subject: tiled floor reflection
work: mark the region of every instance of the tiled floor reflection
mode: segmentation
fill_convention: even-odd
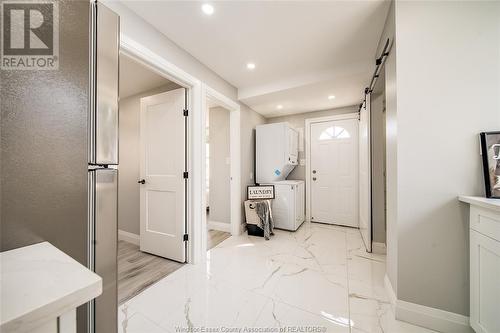
[[[432,332],[423,328],[395,320],[384,286],[385,256],[365,253],[359,230],[311,223],[306,223],[295,233],[278,230],[269,242],[262,238],[246,236],[230,237],[214,248],[207,252],[207,263],[202,265],[186,265],[122,305],[119,310],[119,324],[121,333],[180,332],[203,327],[208,328],[254,327],[267,328],[269,332],[279,332],[273,328],[296,327],[316,327],[327,332],[360,332],[395,333]]]

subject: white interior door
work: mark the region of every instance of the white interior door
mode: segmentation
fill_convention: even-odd
[[[140,195],[140,250],[146,252],[181,262],[185,262],[185,245],[183,240],[185,231],[185,180],[182,175],[185,170],[185,119],[183,112],[185,105],[185,88],[175,90],[147,97],[141,99],[140,131],[141,145],[141,156],[140,171],[141,179],[145,181],[141,186]]]
[[[360,111],[359,134],[359,225],[361,234],[367,251],[372,252],[372,234],[371,211],[371,161],[370,138],[370,97],[369,93],[366,97],[366,101]]]
[[[312,123],[310,128],[311,164],[309,179],[311,186],[311,196],[310,203],[312,221],[333,224],[358,227],[358,119],[345,119],[316,123]]]

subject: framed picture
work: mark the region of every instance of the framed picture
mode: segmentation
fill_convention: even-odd
[[[257,200],[262,199],[260,200],[269,199],[275,199],[275,190],[274,185],[264,185],[260,186],[256,185],[254,186],[247,186],[247,199],[250,200]]]
[[[500,130],[495,132],[484,132],[480,133],[480,137],[482,157],[486,194],[487,198],[500,198]]]

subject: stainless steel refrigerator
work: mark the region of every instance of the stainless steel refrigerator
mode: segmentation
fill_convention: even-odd
[[[44,241],[48,241],[103,277],[103,294],[94,301],[79,308],[77,312],[78,332],[117,333],[117,223],[118,103],[119,17],[100,3],[89,1],[57,0],[59,41],[58,70],[2,70],[0,75],[1,137],[0,173],[1,207],[0,221],[1,247],[3,251]]]

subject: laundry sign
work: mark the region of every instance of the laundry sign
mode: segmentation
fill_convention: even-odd
[[[247,200],[268,199],[274,199],[275,197],[275,190],[274,185],[257,185],[253,186],[247,186]]]

